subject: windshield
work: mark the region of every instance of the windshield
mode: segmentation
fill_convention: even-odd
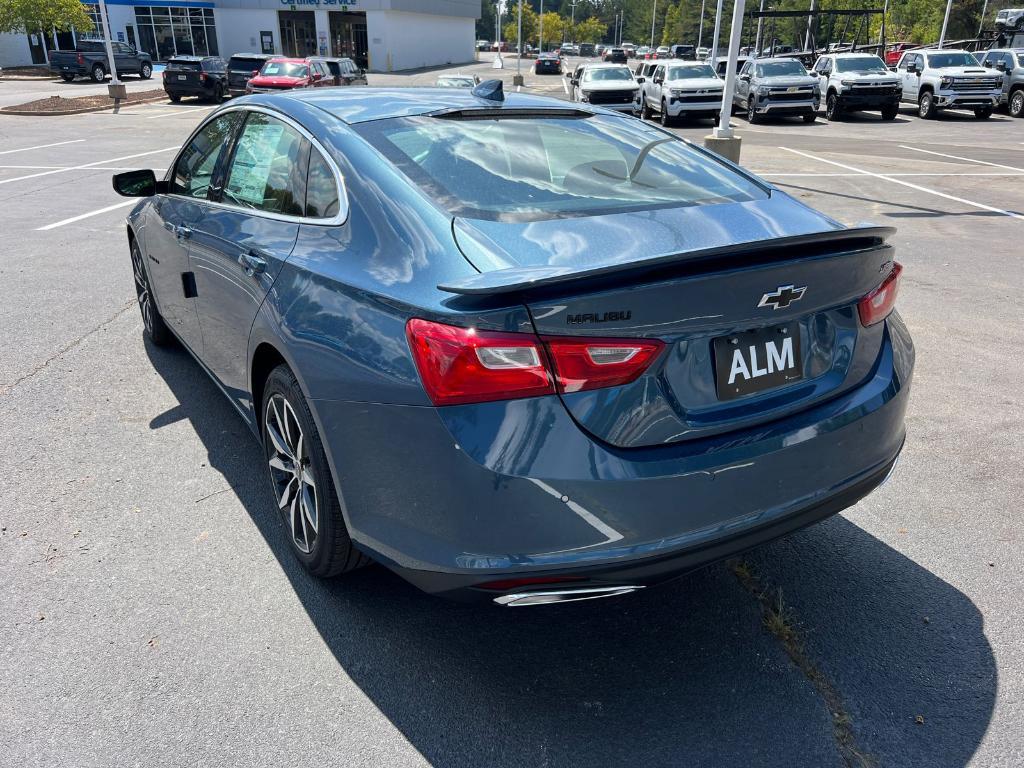
[[[464,77],[442,77],[437,80],[437,85],[441,87],[459,87],[472,88],[475,84],[472,78]]]
[[[279,77],[285,77],[304,78],[308,76],[308,66],[304,64],[289,62],[275,62],[271,61],[266,63],[260,72],[260,76]]]
[[[888,72],[887,67],[878,56],[870,55],[863,56],[838,58],[836,61],[836,72]]]
[[[807,73],[804,67],[798,62],[794,61],[782,61],[765,63],[756,65],[756,74],[758,78],[783,76],[805,76]]]
[[[759,185],[678,139],[637,121],[594,114],[589,117],[530,117],[457,120],[423,116],[395,118],[364,123],[355,128],[364,138],[384,154],[431,198],[455,215],[492,220],[535,220],[662,207],[675,207],[761,199],[768,195]]]
[[[710,65],[702,64],[697,65],[673,66],[668,68],[667,73],[667,79],[672,80],[701,78],[716,78],[716,74]]]
[[[978,66],[978,61],[972,54],[965,52],[957,53],[935,53],[927,55],[928,66],[932,68],[955,67],[971,67]]]
[[[583,78],[584,82],[591,81],[632,81],[632,75],[626,67],[619,68],[586,69]]]
[[[184,70],[201,71],[201,62],[195,61],[185,61],[175,60],[171,59],[167,64],[167,70]]]

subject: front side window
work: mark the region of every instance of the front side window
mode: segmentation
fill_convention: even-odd
[[[768,196],[760,186],[681,141],[636,121],[593,114],[587,118],[555,117],[490,118],[457,121],[427,116],[397,118],[363,123],[356,129],[428,195],[453,214],[484,219],[525,221],[664,207],[688,206],[758,199]]]
[[[179,157],[170,180],[170,192],[198,199],[205,199],[218,161],[231,135],[241,116],[239,112],[230,112],[216,118],[208,123],[199,131]]]
[[[259,112],[251,112],[238,138],[223,193],[225,202],[255,210],[290,215],[301,216],[304,208],[306,167],[309,143],[295,130],[281,121]]]

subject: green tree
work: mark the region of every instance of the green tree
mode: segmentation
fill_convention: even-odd
[[[550,11],[546,11],[543,15],[543,36],[547,48],[551,48],[553,44],[561,41],[563,34],[563,27],[568,27],[568,20],[565,19],[556,12]],[[540,32],[540,25],[538,25],[538,37]]]
[[[87,32],[93,29],[92,22],[80,0],[0,0],[0,32],[41,32],[50,30],[67,31],[73,27],[80,32]]]
[[[524,1],[522,15],[522,25],[524,45],[537,40],[538,34],[538,17],[528,3]],[[510,48],[518,49],[518,3],[509,3],[506,18],[510,19],[503,29],[503,39],[508,41]]]
[[[608,31],[608,25],[595,17],[590,17],[581,22],[577,21],[574,32],[570,34],[576,42],[598,42],[603,39]]]

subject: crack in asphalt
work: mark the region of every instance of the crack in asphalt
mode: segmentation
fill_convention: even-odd
[[[135,304],[135,300],[130,300],[112,316],[90,329],[21,376],[9,383],[0,383],[0,397],[5,396],[21,384],[33,378],[51,365],[55,361],[75,348],[90,336],[115,321]]]
[[[762,614],[764,626],[781,644],[792,662],[805,676],[828,708],[833,724],[833,738],[845,768],[873,768],[877,764],[875,758],[858,747],[852,721],[838,689],[821,670],[807,652],[803,635],[798,629],[790,611],[783,603],[781,587],[773,593],[755,573],[751,565],[743,559],[729,561],[728,566],[744,589],[758,601]]]

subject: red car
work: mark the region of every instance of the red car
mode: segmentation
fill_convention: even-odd
[[[907,50],[921,47],[920,45],[907,42],[898,42],[890,45],[885,54],[885,62],[887,66],[896,66],[903,52]]]
[[[333,85],[333,81],[325,67],[321,62],[304,59],[276,57],[266,61],[260,71],[247,83],[246,93],[262,93],[299,88],[328,86]]]

